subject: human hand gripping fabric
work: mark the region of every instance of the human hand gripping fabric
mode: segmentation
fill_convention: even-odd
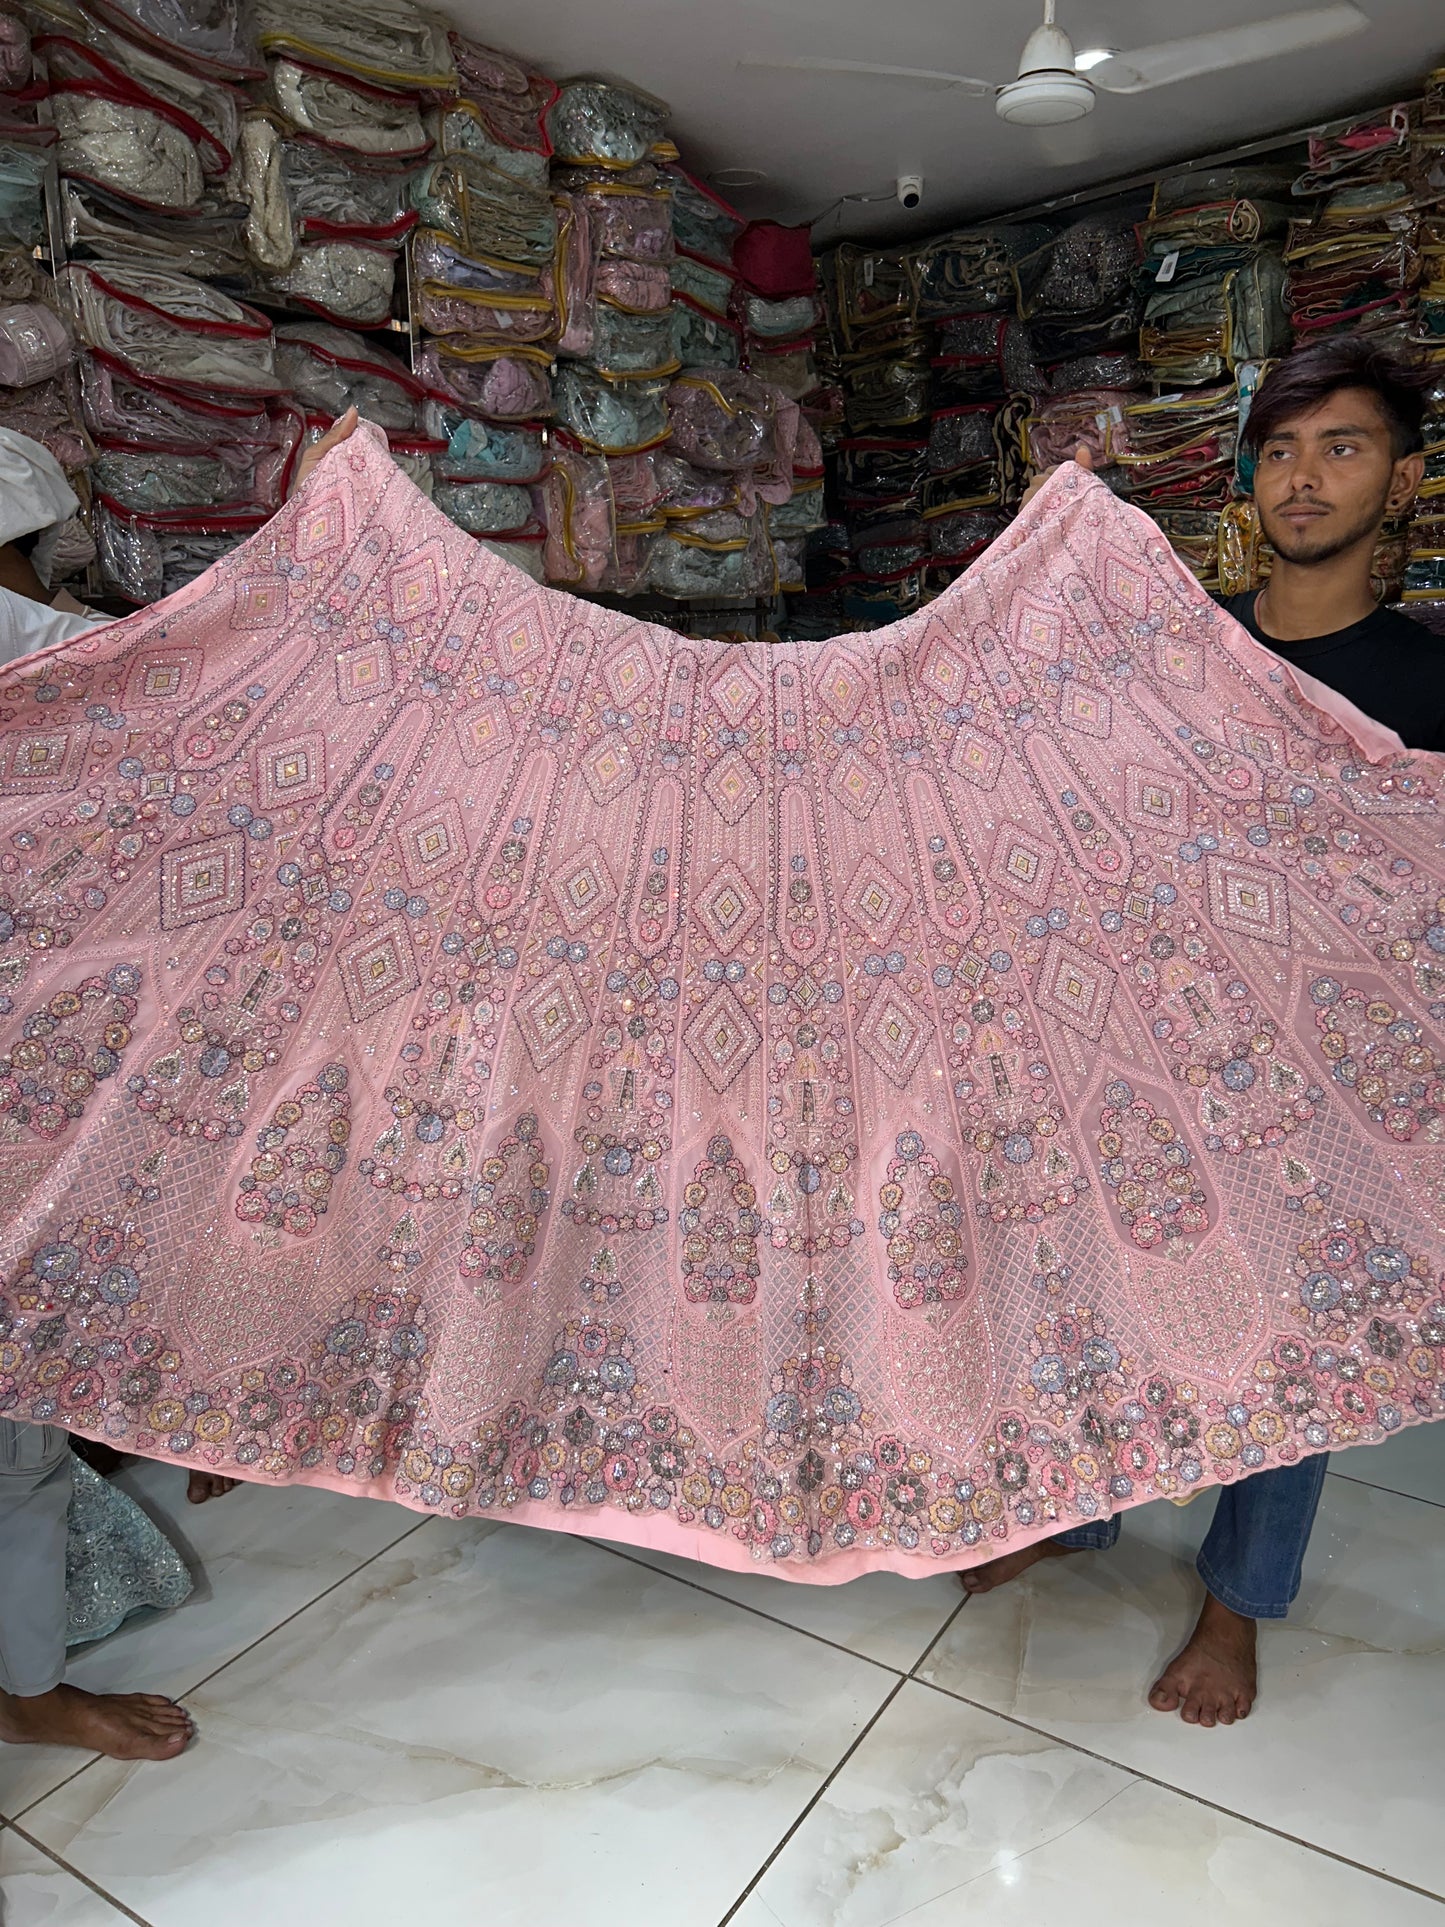
[[[322,437],[303,451],[298,462],[288,495],[296,493],[304,484],[315,468],[330,450],[344,442],[354,433],[359,421],[358,410],[353,406],[337,419]]]
[[[1043,470],[1030,480],[1019,502],[1020,513],[1056,473],[1061,465],[1056,464]],[[1091,474],[1094,470],[1093,457],[1087,444],[1081,444],[1075,449],[1072,460]]]

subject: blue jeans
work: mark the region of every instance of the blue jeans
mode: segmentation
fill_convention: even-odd
[[[1262,1472],[1219,1489],[1213,1520],[1197,1557],[1197,1571],[1210,1593],[1233,1611],[1252,1618],[1284,1618],[1299,1589],[1303,1561],[1323,1485],[1329,1455],[1315,1454],[1293,1465]],[[1122,1521],[1119,1515],[1057,1536],[1057,1543],[1072,1549],[1107,1549],[1115,1545]]]

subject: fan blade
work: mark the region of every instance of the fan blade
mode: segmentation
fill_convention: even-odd
[[[1342,3],[1306,10],[1119,53],[1090,68],[1087,77],[1095,87],[1111,93],[1134,94],[1163,85],[1318,47],[1355,34],[1369,24],[1365,15],[1346,0]]]
[[[941,72],[818,57],[770,59],[742,59],[737,64],[740,70],[823,72],[898,79],[922,84],[943,90],[959,90],[979,95],[994,95],[998,90],[996,84],[971,77]]]

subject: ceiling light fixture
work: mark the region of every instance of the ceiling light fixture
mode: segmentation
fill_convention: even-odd
[[[1093,48],[1075,54],[1074,66],[1076,72],[1086,72],[1113,57],[1116,50],[1105,48]]]

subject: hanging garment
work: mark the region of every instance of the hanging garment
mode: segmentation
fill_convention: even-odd
[[[1442,767],[1283,664],[1210,603],[1148,522],[1068,464],[964,577],[900,625],[809,647],[696,641],[542,590],[447,524],[363,427],[262,532],[168,602],[6,670],[0,740],[0,942],[0,1370],[6,1410],[186,1464],[600,1535],[811,1581],[961,1567],[1074,1525],[1440,1416],[1445,1320]],[[865,616],[913,594],[856,592]]]

